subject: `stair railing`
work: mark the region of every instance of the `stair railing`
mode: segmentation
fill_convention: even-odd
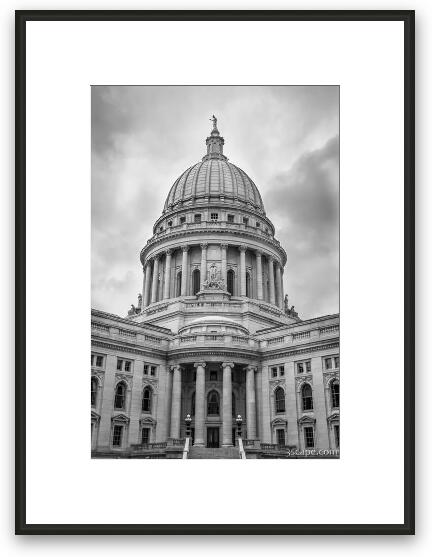
[[[190,441],[190,437],[186,437],[185,442],[185,443],[183,451],[182,459],[188,459],[189,447]]]
[[[241,460],[242,459],[246,459],[246,456],[243,445],[243,441],[241,437],[238,437],[238,443],[240,455]]]

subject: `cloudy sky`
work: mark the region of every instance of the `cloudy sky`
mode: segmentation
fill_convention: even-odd
[[[98,86],[92,88],[92,307],[124,316],[142,288],[142,272],[138,253],[151,236],[153,223],[160,215],[169,189],[175,180],[186,168],[200,160],[206,151],[205,140],[211,129],[210,117],[214,113],[218,119],[218,128],[225,140],[224,152],[233,163],[239,166],[254,180],[262,195],[267,215],[276,226],[276,236],[288,254],[283,282],[290,301],[303,319],[338,312],[339,238],[338,204],[339,200],[339,92],[337,87],[233,87],[138,87]]]

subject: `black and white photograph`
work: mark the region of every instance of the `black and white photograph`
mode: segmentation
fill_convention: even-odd
[[[339,263],[339,86],[140,86],[92,85],[91,94],[91,454],[92,458],[172,459],[339,459],[340,453]]]

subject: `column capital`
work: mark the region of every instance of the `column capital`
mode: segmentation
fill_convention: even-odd
[[[159,261],[159,260],[161,256],[161,254],[156,254],[152,257],[153,261]]]
[[[202,250],[206,250],[208,247],[208,243],[206,242],[204,242],[200,244],[200,246]]]
[[[205,368],[206,366],[206,362],[196,362],[193,364],[195,368],[200,367],[201,367]]]
[[[256,257],[257,257],[261,258],[263,254],[262,250],[257,250],[259,249],[255,250]]]
[[[228,249],[228,244],[226,243],[221,243],[220,245],[221,249],[225,250]]]
[[[182,245],[181,248],[183,252],[187,252],[189,250],[189,246],[187,245]]]
[[[182,369],[181,365],[177,364],[173,365],[170,366],[170,371],[182,371]]]
[[[166,256],[170,256],[173,252],[173,250],[174,249],[170,248],[166,250],[165,251]]]
[[[239,251],[244,252],[247,250],[247,246],[243,244],[238,246]]]
[[[224,368],[228,367],[232,369],[234,366],[235,365],[234,362],[223,362],[222,364],[222,368]]]
[[[270,263],[273,265],[275,262],[276,261],[274,256],[272,255],[267,255],[268,261]]]
[[[244,367],[244,370],[247,371],[251,371],[256,372],[258,370],[258,366],[254,365],[248,365]]]

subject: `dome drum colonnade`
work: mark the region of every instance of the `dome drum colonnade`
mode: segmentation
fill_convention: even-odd
[[[193,274],[197,267],[192,268],[189,259],[189,253],[192,247],[199,247],[201,251],[199,270],[199,289],[203,290],[207,275],[207,256],[209,245],[219,246],[220,254],[217,262],[220,266],[220,275],[224,285],[228,290],[228,265],[227,254],[229,246],[238,249],[238,258],[234,265],[238,268],[237,285],[232,284],[230,294],[252,298],[271,303],[282,309],[284,296],[283,289],[283,267],[281,262],[273,256],[256,249],[248,247],[244,244],[234,245],[224,243],[216,244],[202,242],[198,244],[183,245],[178,248],[169,248],[147,259],[143,267],[143,308],[160,301],[197,294],[193,290]],[[182,251],[181,264],[175,271],[172,267],[173,256],[177,250]],[[246,254],[248,250],[253,258],[254,269],[248,270],[246,264]],[[252,285],[252,275],[255,279]],[[265,282],[267,276],[267,285]]]
[[[195,388],[195,410],[194,425],[195,431],[194,446],[205,446],[206,414],[205,410],[206,400],[205,361],[198,361],[193,364],[196,371]],[[232,371],[234,367],[234,362],[221,362],[221,368],[223,373],[222,390],[222,447],[232,446],[233,417],[232,410]],[[253,365],[248,365],[243,368],[245,372],[246,396],[246,416],[247,438],[252,440],[256,439],[257,434],[256,423],[257,419],[256,406],[255,373],[259,367]],[[185,368],[178,364],[171,366],[172,378],[172,395],[171,404],[170,437],[177,440],[180,436],[181,420],[182,373]]]

